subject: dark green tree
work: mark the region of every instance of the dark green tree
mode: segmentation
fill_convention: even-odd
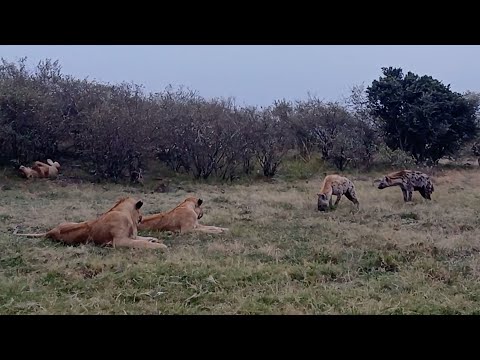
[[[410,71],[404,76],[402,68],[382,68],[383,76],[376,80],[367,88],[368,104],[370,110],[383,134],[386,145],[393,150],[400,149],[409,153],[420,163],[426,161],[436,162],[442,157],[458,150],[464,143],[473,139],[478,131],[476,114],[479,104],[469,100],[460,94],[450,90],[450,85],[445,85],[432,77],[425,75],[420,77]]]

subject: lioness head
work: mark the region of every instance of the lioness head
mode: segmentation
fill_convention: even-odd
[[[34,174],[32,169],[28,167],[26,167],[22,165],[22,166],[19,167],[19,171],[27,178],[32,178]]]
[[[197,199],[197,202],[195,207],[195,211],[197,214],[197,219],[201,219],[203,216],[203,209],[201,207],[203,200],[201,199]]]
[[[318,205],[318,211],[324,211],[328,210],[329,206],[329,201],[326,194],[317,194],[318,198],[318,202],[317,207]]]
[[[143,205],[143,201],[140,200],[135,203],[134,220],[137,223],[135,224],[139,224],[142,222],[143,218],[142,213],[141,215],[140,209]]]
[[[185,198],[185,202],[189,202],[193,204],[194,206],[193,210],[194,210],[197,215],[197,219],[199,219],[203,217],[203,210],[201,207],[202,203],[203,205],[203,200],[195,197],[190,197],[186,199]]]
[[[200,206],[203,202],[202,198],[201,200],[200,198],[197,203],[197,206],[195,207],[195,211],[197,214],[197,219],[201,219],[203,216],[203,210]]]
[[[383,189],[389,186],[390,186],[391,182],[390,178],[387,176],[385,176],[380,182],[378,186],[378,189]]]

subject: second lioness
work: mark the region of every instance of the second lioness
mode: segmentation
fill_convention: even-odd
[[[172,210],[151,215],[145,215],[138,227],[139,230],[150,230],[167,231],[184,233],[192,231],[196,231],[215,234],[223,233],[229,230],[228,228],[210,226],[199,224],[198,220],[203,217],[203,211],[201,207],[203,200],[195,197],[188,197],[181,203]]]

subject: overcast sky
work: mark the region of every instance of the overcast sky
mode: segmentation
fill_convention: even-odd
[[[290,46],[258,45],[177,45],[126,46],[98,45],[85,46],[75,45],[57,45],[7,46],[0,46],[0,56],[11,61],[27,56],[31,66],[47,58],[60,61],[64,73],[79,77],[114,83],[126,81],[144,85],[147,91],[160,91],[170,84],[176,86],[183,85],[195,90],[204,97],[236,97],[238,105],[270,105],[274,100],[284,98],[291,100],[307,98],[308,93],[326,100],[339,100],[348,94],[351,87],[363,83],[367,86],[381,75],[381,67],[393,66],[422,75],[430,75],[446,84],[450,84],[453,91],[463,92],[467,90],[480,91],[480,45],[465,46],[461,45],[441,46],[414,45],[410,46],[357,45],[353,46],[343,45],[306,45]]]

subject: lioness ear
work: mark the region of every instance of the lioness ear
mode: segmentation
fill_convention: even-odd
[[[202,199],[198,199],[197,203],[198,207],[199,205],[200,207],[203,202],[203,200]]]
[[[135,207],[137,210],[141,208],[143,204],[143,203],[141,200],[139,201],[135,204]]]
[[[52,166],[54,165],[53,161],[51,159],[47,159],[47,163]]]

